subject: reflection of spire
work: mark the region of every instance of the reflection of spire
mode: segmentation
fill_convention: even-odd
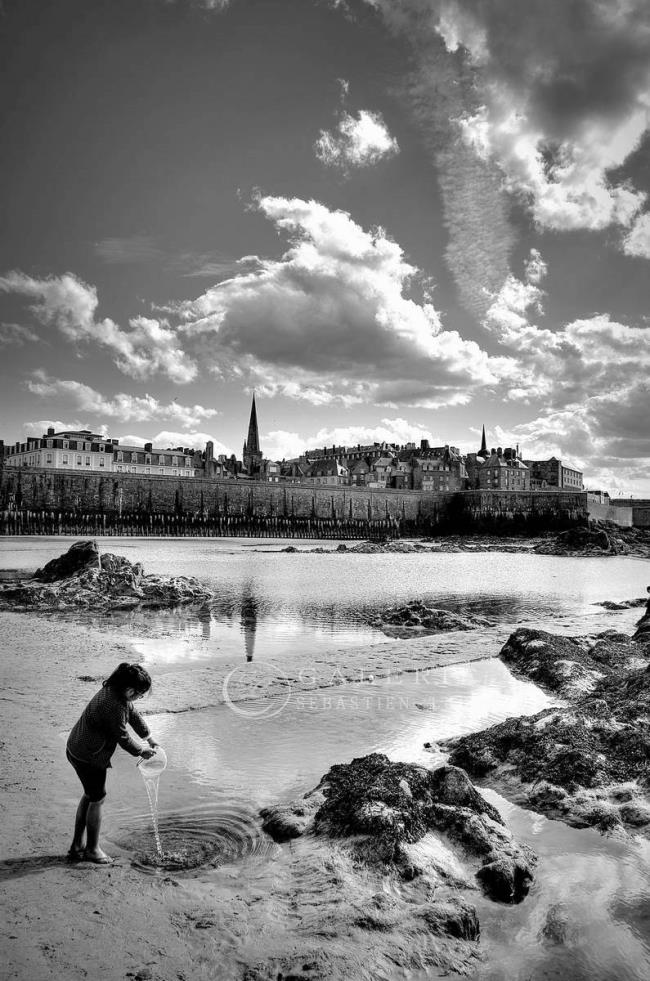
[[[251,592],[246,591],[243,596],[241,610],[241,625],[244,636],[244,643],[246,655],[246,661],[250,663],[253,659],[257,626],[257,601]]]
[[[206,606],[203,606],[198,612],[197,616],[202,628],[202,638],[209,641],[211,634],[211,628],[212,618],[210,609]]]

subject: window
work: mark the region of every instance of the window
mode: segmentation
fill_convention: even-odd
[[[51,439],[47,439],[46,444],[47,448],[52,448],[53,446],[53,440]]]
[[[104,457],[100,457],[99,461],[99,465],[100,467],[104,467],[105,465],[105,459]]]
[[[118,462],[122,462],[123,460],[123,453],[122,451],[118,451],[117,454],[117,460]]]
[[[133,463],[137,463],[137,452],[133,452],[131,455],[131,462]]]
[[[146,474],[151,474],[151,469],[152,468],[148,467],[144,469]]]
[[[172,456],[172,465],[173,467],[177,467],[178,465],[178,458],[174,456],[173,458]]]
[[[69,444],[68,440],[64,440],[63,443],[63,447],[64,449],[68,449],[69,448]]]
[[[52,453],[47,453],[46,456],[46,462],[47,464],[51,464],[52,462]]]
[[[63,455],[62,453],[62,463],[65,465],[69,464],[68,463],[68,454],[64,453]]]
[[[77,465],[81,465],[82,463],[82,457],[81,455],[77,455],[76,460]]]
[[[99,451],[101,452],[105,452],[105,446],[104,444],[100,444],[99,447]]]
[[[85,464],[86,466],[90,466],[91,462],[91,458],[90,456],[86,456],[85,459]]]
[[[149,454],[147,454],[145,458],[145,463],[148,465],[152,464],[151,463],[151,455]]]

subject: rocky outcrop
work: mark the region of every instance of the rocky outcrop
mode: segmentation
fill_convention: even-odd
[[[432,771],[420,766],[390,761],[385,755],[375,753],[331,768],[316,789],[292,804],[263,810],[264,829],[280,842],[312,830],[316,835],[346,840],[359,861],[391,870],[408,881],[422,874],[424,870],[408,848],[432,832],[459,847],[485,893],[495,900],[509,903],[522,901],[533,878],[534,857],[528,849],[516,843],[497,812],[474,788],[463,770],[453,766],[444,766]]]
[[[0,585],[0,602],[18,609],[66,609],[70,608],[117,609],[141,606],[173,606],[184,603],[203,602],[214,596],[199,580],[189,577],[168,577],[152,575],[146,576],[140,563],[133,564],[123,557],[109,553],[99,554],[95,541],[76,542],[63,556],[53,560],[35,574],[32,579]]]
[[[547,691],[565,697],[574,697],[593,689],[601,678],[624,669],[638,666],[644,656],[643,652],[628,635],[612,631],[605,631],[593,637],[567,637],[529,628],[520,628],[512,634],[498,655],[515,675],[534,682]]]
[[[593,521],[588,524],[571,528],[551,539],[538,544],[534,549],[535,554],[578,557],[583,556],[630,555],[650,557],[650,534],[645,529],[623,528],[609,521]]]
[[[390,608],[370,620],[371,625],[381,629],[390,636],[398,636],[403,638],[423,633],[433,633],[451,631],[470,631],[482,626],[490,626],[491,622],[485,618],[468,615],[462,616],[446,610],[430,607],[420,601],[415,600],[399,607]]]
[[[650,610],[646,609],[634,637],[608,632],[595,638],[554,637],[541,631],[520,630],[511,636],[500,655],[517,673],[570,700],[570,704],[545,710],[531,717],[512,718],[486,730],[442,743],[443,748],[451,750],[449,761],[521,804],[578,827],[593,826],[603,830],[618,829],[650,836],[650,632]]]

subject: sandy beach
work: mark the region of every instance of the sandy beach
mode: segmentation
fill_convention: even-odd
[[[188,877],[145,876],[121,856],[108,868],[66,863],[74,811],[80,790],[64,755],[65,736],[99,682],[79,678],[101,679],[120,660],[134,657],[128,640],[111,639],[95,628],[6,611],[3,615],[2,685],[3,689],[2,799],[3,855],[0,863],[5,909],[1,929],[7,981],[79,979],[100,974],[104,979],[151,978],[162,980],[219,977],[220,950],[237,948],[242,963],[249,962],[271,942],[263,936],[269,921],[271,897],[256,903],[254,892],[243,899],[236,872],[225,870],[222,879],[207,884]],[[374,664],[375,676],[467,660],[460,649],[431,657],[431,639],[422,638],[321,655],[314,672],[304,678],[304,691],[330,682],[335,677],[354,679],[360,665]],[[146,710],[155,729],[155,713],[175,712],[212,704],[223,698],[223,686],[213,684],[197,702],[198,678],[203,668],[190,672],[161,674]],[[291,893],[291,871],[280,862],[278,870],[279,894]],[[107,810],[120,796],[120,786],[115,779],[106,804]],[[296,687],[295,659],[287,658],[286,673]]]

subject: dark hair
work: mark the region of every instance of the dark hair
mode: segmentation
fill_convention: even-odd
[[[122,662],[103,683],[104,687],[110,687],[123,696],[128,688],[133,688],[137,694],[144,694],[150,690],[152,682],[149,673],[139,665],[126,662]]]

